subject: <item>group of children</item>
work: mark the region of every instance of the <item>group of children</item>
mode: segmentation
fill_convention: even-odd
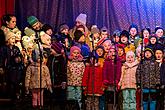
[[[2,94],[6,94],[15,100],[19,99],[24,89],[26,94],[32,93],[32,106],[36,108],[43,105],[44,90],[47,89],[52,93],[51,98],[61,104],[61,109],[74,109],[74,105],[77,104],[77,108],[89,110],[119,109],[128,110],[140,110],[142,106],[144,110],[149,110],[164,109],[165,99],[165,92],[164,50],[165,42],[164,31],[162,27],[156,27],[154,32],[152,34],[150,28],[144,28],[139,34],[137,25],[131,24],[128,30],[117,30],[111,35],[106,27],[99,29],[95,24],[88,29],[86,25],[86,14],[80,14],[76,19],[75,26],[70,30],[66,23],[60,25],[57,33],[54,33],[53,28],[48,24],[43,24],[34,16],[30,16],[26,19],[29,25],[21,32],[16,25],[16,17],[10,14],[2,16],[2,24],[0,32],[0,86]],[[159,95],[162,97],[158,99]]]

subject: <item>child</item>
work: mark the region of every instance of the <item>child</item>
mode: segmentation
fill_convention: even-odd
[[[27,92],[27,94],[30,89],[32,93],[32,106],[35,108],[39,106],[43,107],[43,94],[44,88],[46,88],[50,90],[50,92],[52,92],[50,76],[48,67],[46,65],[42,64],[42,73],[41,75],[42,81],[40,86],[40,57],[39,52],[38,50],[34,50],[33,53],[32,57],[33,61],[33,63],[32,63],[27,67],[25,81],[25,87]],[[41,89],[40,87],[41,85]]]
[[[160,75],[161,87],[161,95],[162,93],[161,97],[161,101],[160,104],[161,102],[161,107],[162,109],[161,110],[165,109],[165,61],[163,61],[161,65],[160,71]]]
[[[19,98],[20,94],[20,84],[22,83],[23,73],[23,69],[22,56],[20,51],[18,47],[16,46],[15,45],[15,34],[13,32],[7,31],[9,32],[5,33],[6,47],[5,53],[4,54],[6,58],[5,61],[6,65],[4,66],[6,66],[5,70],[6,68],[6,73],[5,73],[7,77],[7,81],[10,89],[9,88],[9,93],[11,96],[14,102],[16,98]]]
[[[91,65],[87,66],[86,66],[82,81],[82,85],[84,89],[84,93],[87,97],[86,104],[86,110],[100,110],[99,107],[99,98],[103,95],[105,87],[103,84],[102,73],[102,65],[101,63],[103,62],[100,62],[104,55],[104,50],[102,46],[98,46],[100,47],[96,47],[96,59],[92,59],[95,60],[99,61],[98,62],[93,64],[93,61],[91,61]]]
[[[135,61],[135,56],[134,52],[130,51],[129,50],[126,54],[126,61],[123,65],[122,68],[122,72],[120,80],[119,85],[121,88],[123,96],[123,110],[136,110],[136,76],[135,78],[136,74],[136,70],[138,66],[138,62]]]
[[[118,49],[118,54],[119,58],[123,64],[126,60],[126,56],[125,51],[122,45],[119,44],[117,45]]]
[[[67,92],[68,94],[67,99],[71,101],[78,101],[79,107],[81,110],[81,104],[82,106],[81,99],[81,95],[82,97],[81,92],[82,92],[81,88],[82,84],[82,79],[85,68],[85,66],[83,62],[82,63],[83,58],[81,54],[81,50],[80,48],[76,46],[72,46],[70,50],[70,54],[69,59],[67,66],[67,83],[68,87],[67,88]]]
[[[114,100],[113,100],[114,98],[113,93],[115,92],[116,94],[117,85],[120,79],[121,73],[121,68],[122,64],[120,60],[117,56],[115,47],[111,46],[110,48],[108,57],[104,60],[103,69],[103,81],[106,86],[108,86],[107,91],[109,94],[110,92],[110,96],[106,96],[109,98],[107,98],[110,103],[110,106],[113,107]],[[116,97],[117,95],[115,97],[117,99]]]
[[[128,31],[124,30],[123,30],[120,35],[120,40],[121,46],[122,44],[125,50],[125,54],[126,53],[131,50],[131,51],[135,51],[135,47],[134,44],[133,46],[134,42],[133,40],[133,44],[129,42],[129,35]]]
[[[151,33],[151,32],[150,28],[144,28],[144,30],[143,28],[141,32],[142,34],[143,42],[144,46],[147,46],[149,43],[149,37]]]
[[[158,84],[159,86],[160,82],[160,77],[159,66],[157,62],[153,59],[154,55],[153,51],[149,48],[146,48],[144,51],[144,59],[143,63],[139,64],[138,69],[137,67],[136,75],[137,87],[139,88],[141,86],[143,94],[143,110],[148,110],[149,108],[147,107],[150,107],[151,110],[156,110],[156,99],[157,93],[156,89]]]

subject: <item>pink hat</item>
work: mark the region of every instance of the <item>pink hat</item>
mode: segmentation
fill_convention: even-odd
[[[70,53],[69,58],[71,61],[73,58],[73,53],[76,49],[77,50],[81,53],[81,49],[80,48],[76,46],[72,46],[70,49]],[[82,61],[83,58],[81,54],[79,55],[77,60],[80,61]]]

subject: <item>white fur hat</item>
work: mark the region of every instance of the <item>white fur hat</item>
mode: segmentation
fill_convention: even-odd
[[[77,16],[76,21],[78,21],[84,24],[85,25],[86,25],[86,21],[87,15],[85,14],[81,14],[83,13],[79,14],[79,16]]]
[[[135,59],[135,53],[132,51],[128,51],[126,54],[126,58],[127,60],[128,56],[133,56]]]
[[[13,32],[9,31],[5,33],[5,41],[7,41],[11,38],[14,37],[15,39],[15,34]]]

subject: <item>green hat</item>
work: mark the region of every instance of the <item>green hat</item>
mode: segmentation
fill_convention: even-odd
[[[148,51],[151,52],[152,55],[154,55],[154,53],[152,49],[148,47],[144,50],[144,52]]]
[[[34,33],[36,32],[31,29],[27,27],[24,29],[24,31],[25,35],[30,37],[32,34],[36,34]]]
[[[38,23],[38,19],[34,16],[31,16],[27,18],[27,23],[28,21],[29,25],[33,26],[37,21]]]

